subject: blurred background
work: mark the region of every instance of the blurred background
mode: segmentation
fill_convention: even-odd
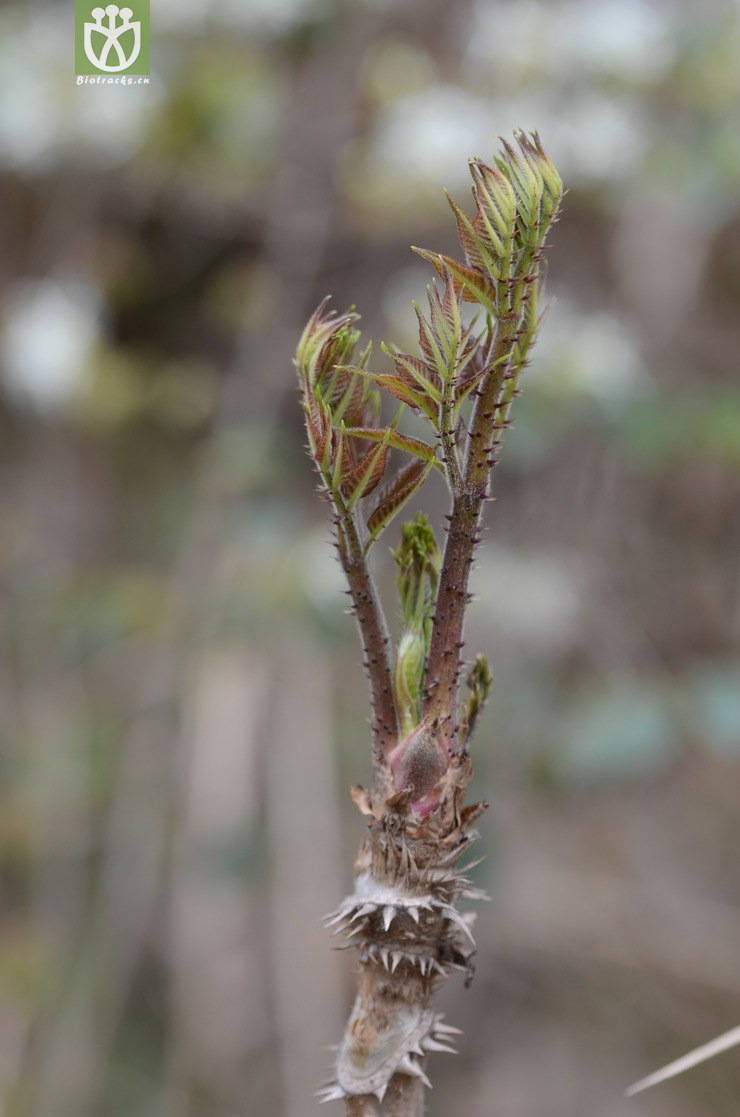
[[[466,1029],[459,1057],[433,1056],[430,1117],[738,1117],[740,1050],[628,1103],[621,1092],[631,1081],[740,1021],[740,381],[740,8],[722,0],[401,0],[153,0],[150,86],[75,86],[70,3],[5,3],[0,14],[0,462],[2,612],[0,690],[0,1109],[11,1117],[296,1117],[317,1111],[311,1091],[323,1081],[353,993],[352,958],[334,952],[319,919],[347,892],[362,827],[346,785],[369,780],[367,701],[358,645],[305,447],[291,358],[302,322],[324,294],[361,309],[366,335],[413,345],[412,297],[422,298],[431,273],[408,245],[455,251],[443,185],[468,202],[467,157],[492,157],[497,134],[537,127],[569,190],[550,253],[551,308],[505,443],[467,630],[469,652],[486,651],[495,671],[494,695],[476,739],[476,794],[488,797],[477,879],[493,898],[478,914],[479,970],[469,991],[453,979],[440,997],[449,1021]],[[423,503],[439,524],[446,494],[431,482]],[[394,589],[386,545],[374,565],[383,590]]]

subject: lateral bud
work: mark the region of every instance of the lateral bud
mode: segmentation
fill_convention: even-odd
[[[423,817],[435,808],[439,800],[437,785],[448,768],[450,756],[438,719],[427,716],[402,740],[390,754],[389,761],[395,787],[400,792],[410,789],[412,808]]]

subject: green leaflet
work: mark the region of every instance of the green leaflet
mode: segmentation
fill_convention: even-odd
[[[399,375],[373,373],[363,369],[351,370],[363,376],[389,391],[395,397],[415,409],[421,411],[432,420],[436,420],[437,414],[437,408],[434,399],[425,394],[425,388],[418,383],[418,378],[414,377],[411,383]],[[392,351],[385,349],[392,357],[396,358]]]
[[[388,456],[389,438],[385,439],[368,452],[348,475],[343,479],[342,490],[348,502],[347,508],[351,511],[359,500],[371,494],[376,488],[382,479],[387,463]]]
[[[444,266],[448,267],[460,289],[462,298],[466,301],[477,302],[492,314],[496,315],[496,291],[493,282],[487,277],[472,267],[468,267],[449,257],[441,254],[437,254],[412,246],[413,250],[419,255],[433,264],[440,275],[444,277]]]
[[[486,220],[483,208],[476,192],[476,199],[481,219],[486,225],[488,244],[481,237],[470,219],[448,193],[447,198],[455,216],[461,244],[472,266],[479,270],[485,270],[494,278],[498,278],[499,270],[497,265],[504,253],[504,244],[500,237],[499,232],[492,227],[490,220]],[[495,250],[490,252],[489,245]]]
[[[436,449],[419,439],[404,434],[392,428],[372,428],[346,427],[343,432],[348,436],[367,439],[373,441],[383,441],[387,436],[389,444],[396,448],[407,452],[443,472],[443,467],[436,454]]]
[[[393,360],[400,375],[405,375],[418,385],[430,399],[437,403],[441,402],[441,394],[438,388],[424,372],[432,372],[421,360],[385,344],[381,343],[382,350]]]
[[[449,378],[450,372],[450,364],[445,355],[432,328],[425,318],[418,304],[414,300],[412,304],[418,320],[420,347],[428,362],[433,362],[440,378],[443,382]]]
[[[365,548],[366,552],[375,540],[415,492],[423,485],[433,465],[432,461],[426,464],[418,459],[407,464],[398,471],[380,495],[379,502],[366,523],[370,536]]]
[[[333,457],[332,464],[333,468],[332,473],[331,487],[333,492],[337,492],[340,490],[343,478],[346,471],[345,455],[347,451],[343,428],[333,432],[336,436],[336,446]]]

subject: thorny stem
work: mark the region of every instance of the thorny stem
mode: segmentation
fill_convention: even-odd
[[[392,748],[397,739],[398,730],[388,650],[390,642],[384,615],[374,582],[369,570],[354,518],[341,497],[334,495],[338,518],[337,525],[339,540],[338,548],[341,562],[347,580],[354,609],[360,631],[371,694],[373,717],[372,728],[376,764]]]
[[[497,406],[502,387],[510,371],[514,346],[523,316],[509,310],[499,321],[499,330],[492,357],[491,370],[479,391],[468,436],[465,472],[460,491],[454,494],[436,602],[426,675],[425,713],[448,724],[456,719],[458,682],[460,672],[463,625],[468,596],[469,579],[483,505],[489,491],[492,445],[497,423]]]
[[[424,1117],[424,1088],[422,1083],[417,1079],[412,1078],[407,1075],[397,1074],[391,1080],[388,1091],[383,1104],[383,1117]]]
[[[504,141],[504,154],[493,167],[471,160],[477,213],[471,219],[452,201],[465,263],[419,249],[443,278],[444,296],[430,293],[430,320],[419,314],[420,357],[391,350],[396,373],[381,375],[366,370],[367,349],[358,368],[347,364],[359,337],[353,308],[339,317],[321,305],[309,321],[296,352],[311,450],[335,510],[339,553],[361,635],[373,703],[373,789],[352,786],[352,799],[370,822],[355,863],[355,889],[326,920],[358,954],[358,991],[337,1057],[335,1077],[319,1092],[325,1101],[344,1100],[348,1117],[423,1117],[427,1053],[450,1050],[455,1031],[431,1005],[435,988],[454,970],[472,977],[475,948],[471,914],[457,910],[459,901],[484,898],[458,863],[477,836],[473,826],[488,804],[463,804],[473,770],[467,742],[492,680],[485,656],[479,657],[467,680],[471,693],[458,727],[458,689],[470,572],[497,448],[537,326],[538,271],[545,233],[556,215],[563,185],[535,135],[517,134],[519,153]],[[426,479],[432,461],[443,464],[452,500],[441,571],[438,548],[420,520],[406,526],[420,570],[405,573],[402,548],[393,554],[399,566],[401,603],[408,626],[393,662],[385,619],[363,548],[365,530],[373,541]],[[364,390],[369,379],[424,415],[438,434],[442,463],[433,446],[377,424],[378,409]],[[385,482],[365,519],[357,503],[375,491],[384,475],[389,444],[417,458]],[[486,310],[488,327],[480,336],[462,326],[461,302],[476,302]],[[364,467],[348,437],[381,443],[381,450]],[[465,429],[459,407],[469,398],[474,401],[464,445],[458,435]],[[431,627],[427,613],[426,582],[436,593]]]
[[[357,1095],[346,1099],[346,1117],[424,1117],[424,1103],[423,1084],[418,1080],[402,1074],[396,1074],[391,1080],[382,1105],[374,1095]]]
[[[444,380],[440,418],[440,442],[449,486],[454,498],[460,494],[462,489],[462,481],[452,413],[454,380],[452,375]]]

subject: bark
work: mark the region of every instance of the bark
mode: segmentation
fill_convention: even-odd
[[[389,638],[382,610],[353,519],[350,514],[342,515],[340,510],[338,523],[340,560],[347,579],[353,606],[360,632],[371,694],[373,716],[372,729],[376,757],[387,754],[396,742],[398,730],[388,650]]]
[[[454,493],[436,604],[426,675],[425,698],[425,714],[438,718],[448,725],[448,732],[453,741],[457,733],[456,719],[465,609],[469,601],[469,578],[477,543],[482,508],[489,492],[492,457],[499,431],[498,410],[502,389],[510,372],[513,348],[521,323],[522,315],[509,313],[499,321],[499,331],[490,366],[498,371],[487,377],[477,399],[468,440],[468,453],[460,490]]]
[[[354,796],[372,815],[368,836],[361,848],[355,866],[355,890],[328,919],[328,925],[347,937],[344,946],[356,948],[359,960],[358,991],[338,1057],[336,1079],[322,1091],[324,1099],[346,1099],[348,1114],[388,1117],[419,1117],[423,1112],[423,1084],[429,1085],[425,1067],[428,1052],[453,1051],[450,1038],[456,1033],[431,1006],[433,994],[451,971],[471,974],[475,950],[471,931],[472,915],[462,915],[457,906],[459,900],[481,898],[481,894],[464,875],[458,861],[477,836],[471,825],[485,807],[485,803],[461,810],[465,789],[473,771],[468,757],[453,757],[442,780],[438,805],[423,820],[411,807],[409,792],[386,796],[382,790]]]

